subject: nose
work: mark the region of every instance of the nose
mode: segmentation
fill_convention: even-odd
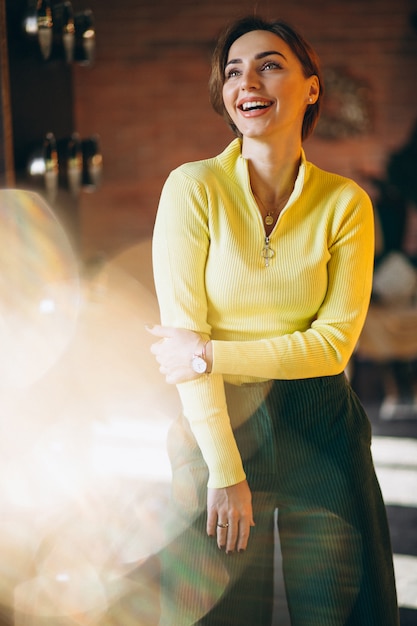
[[[241,85],[241,89],[246,91],[250,91],[258,89],[260,85],[260,81],[258,73],[253,69],[248,68],[243,72],[242,76]]]

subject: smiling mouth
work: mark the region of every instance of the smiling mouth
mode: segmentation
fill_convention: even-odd
[[[253,101],[249,102],[245,102],[241,104],[238,108],[243,111],[245,112],[255,110],[263,109],[267,108],[271,106],[272,102],[258,101]]]

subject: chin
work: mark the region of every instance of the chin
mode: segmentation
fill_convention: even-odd
[[[271,134],[264,131],[265,132],[258,132],[253,130],[253,129],[249,130],[245,130],[243,131],[239,129],[243,138],[252,139],[257,139],[261,140],[262,139],[266,140],[271,137]]]

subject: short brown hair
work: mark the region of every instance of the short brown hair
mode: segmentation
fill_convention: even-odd
[[[315,75],[319,78],[320,89],[318,99],[314,104],[308,106],[305,113],[302,126],[302,140],[307,139],[313,131],[319,117],[323,92],[323,83],[319,59],[312,47],[294,28],[282,20],[268,21],[258,17],[249,16],[240,19],[227,27],[221,34],[218,40],[212,56],[212,69],[209,84],[210,101],[215,111],[224,117],[236,135],[241,136],[240,132],[229,116],[224,105],[222,93],[225,78],[224,73],[230,48],[235,41],[244,34],[257,30],[262,30],[270,32],[281,38],[290,48],[300,62],[305,78]]]

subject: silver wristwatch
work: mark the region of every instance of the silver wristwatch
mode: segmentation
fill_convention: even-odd
[[[199,374],[206,373],[208,365],[206,359],[206,347],[208,341],[203,346],[201,354],[194,354],[191,360],[191,367],[193,371]]]

